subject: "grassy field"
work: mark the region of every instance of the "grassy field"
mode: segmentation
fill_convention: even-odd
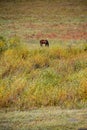
[[[18,0],[13,1],[7,0],[11,2],[6,2],[6,0],[2,1],[3,0],[1,0],[0,5],[0,35],[6,36],[7,38],[12,36],[16,35],[20,36],[22,40],[27,42],[30,43],[34,43],[38,42],[41,38],[47,38],[52,42],[50,43],[54,43],[54,40],[58,41],[59,40],[63,40],[61,41],[67,40],[71,41],[70,42],[74,40],[87,40],[87,17],[87,1],[77,0],[78,1],[72,0],[54,0],[56,1],[48,0],[34,0],[36,1],[27,0],[26,1],[21,0],[21,2]]]
[[[64,45],[59,44],[54,46],[52,45],[50,48],[40,47],[39,46],[35,48],[35,44],[32,48],[27,44],[23,44],[19,42],[19,40],[16,36],[15,39],[10,39],[9,42],[4,42],[6,41],[2,40],[0,56],[0,88],[0,107],[16,107],[20,109],[27,109],[32,107],[51,106],[59,106],[63,108],[80,108],[87,107],[87,44],[82,44]]]
[[[36,1],[28,0],[13,0],[15,1],[7,0],[0,0],[0,130],[21,130],[40,130],[66,130],[70,129],[74,130],[83,127],[87,128],[87,93],[87,1],[77,0],[49,0],[34,0]],[[39,41],[41,39],[48,39],[50,45],[48,48],[44,47],[40,48]]]
[[[13,110],[9,112],[9,111],[6,112],[1,110],[0,113],[0,130],[77,130],[81,128],[85,128],[82,130],[86,130],[84,129],[87,128],[87,109],[77,110],[62,110],[57,107],[48,107],[46,108],[41,108],[37,110],[21,111],[13,111]]]

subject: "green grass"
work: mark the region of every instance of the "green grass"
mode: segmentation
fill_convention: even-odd
[[[1,110],[0,113],[0,130],[5,130],[3,129],[10,130],[10,129],[17,130],[35,130],[76,130],[80,128],[87,128],[87,111],[86,109],[78,110],[61,110],[60,108],[56,107],[46,107],[48,108],[33,109],[35,110],[23,111],[11,110],[9,112],[8,108],[6,113],[6,110]]]

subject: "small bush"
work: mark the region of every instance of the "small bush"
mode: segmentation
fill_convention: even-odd
[[[6,41],[4,37],[0,36],[0,52],[4,51],[7,47]]]
[[[20,45],[20,38],[17,36],[13,36],[15,37],[11,37],[8,41],[8,47],[12,48],[13,47],[17,47],[15,46]]]
[[[84,46],[84,51],[87,51],[87,42]]]
[[[87,80],[83,79],[82,81],[81,79],[81,82],[79,86],[78,93],[79,99],[85,101],[86,100],[87,102]]]

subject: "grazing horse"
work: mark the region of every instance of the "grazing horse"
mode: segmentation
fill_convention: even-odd
[[[40,46],[44,46],[42,45],[45,44],[45,46],[49,47],[49,44],[48,40],[40,40]]]

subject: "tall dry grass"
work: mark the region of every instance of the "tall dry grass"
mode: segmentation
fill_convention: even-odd
[[[70,45],[72,46],[64,45],[59,45],[55,44],[55,46],[51,46],[50,48],[44,48],[46,47],[40,48],[30,48],[28,45],[20,43],[20,39],[19,41],[18,38],[12,38],[8,40],[7,41],[2,39],[1,38],[1,42],[4,44],[0,47],[6,49],[1,49],[0,54],[0,107],[15,107],[19,109],[27,109],[32,107],[51,106],[59,106],[63,108],[80,108],[87,107],[87,55],[86,44],[76,45]]]

